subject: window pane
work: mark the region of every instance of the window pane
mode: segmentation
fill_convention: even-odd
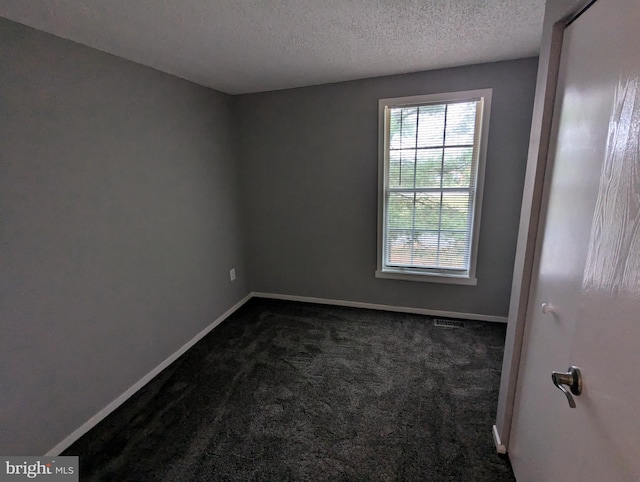
[[[415,162],[416,152],[415,149],[396,151],[400,153],[399,187],[414,188],[415,186],[414,182],[415,176]]]
[[[413,225],[414,203],[414,193],[389,193],[387,211],[387,225],[389,229],[403,228],[408,229],[412,229]]]
[[[412,256],[412,230],[395,230],[389,230],[387,249],[387,264],[406,265],[410,265]]]
[[[474,141],[474,137],[476,114],[476,110],[477,102],[467,102],[463,103],[450,104],[447,106],[446,125],[446,132],[445,145],[449,146],[456,145],[472,145]]]
[[[443,149],[418,149],[416,172],[416,188],[440,188],[442,179],[442,161]]]
[[[449,193],[442,194],[442,218],[440,228],[442,230],[446,230],[467,231],[469,226],[470,217],[469,216],[469,193]]]
[[[401,120],[401,109],[390,109],[389,116],[390,127],[389,134],[389,149],[398,149],[401,147],[400,142]]]
[[[412,150],[401,150],[389,151],[389,168],[388,175],[389,187],[394,188],[400,187],[409,188],[414,188],[415,170],[415,161],[416,151],[411,149]]]
[[[416,242],[414,248],[414,265],[418,267],[430,268],[434,268],[438,267],[438,243],[439,235],[437,231],[422,231],[416,233]]]
[[[412,107],[410,108],[402,108],[401,131],[401,143],[400,147],[403,149],[416,147],[416,126],[418,114],[418,107]]]
[[[440,254],[439,263],[441,268],[460,269],[466,269],[468,264],[469,238],[468,233],[452,232],[444,231],[440,233]]]
[[[389,151],[389,168],[388,177],[389,187],[395,188],[396,187],[400,187],[400,151]]]
[[[440,221],[440,202],[441,194],[439,193],[416,193],[416,204],[415,229],[420,230],[438,230]]]
[[[444,155],[443,187],[455,187],[468,188],[471,184],[471,177],[473,154],[473,146],[466,148],[446,148]]]
[[[419,109],[418,132],[418,147],[423,147],[442,146],[444,138],[445,106],[443,103],[438,105],[431,105],[421,106]]]
[[[447,269],[465,269],[467,262],[467,239],[459,233],[438,232],[426,231],[417,234],[413,252],[413,264],[421,267]]]

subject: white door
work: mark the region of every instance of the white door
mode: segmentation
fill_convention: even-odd
[[[530,296],[509,449],[510,458],[518,481],[613,481],[640,480],[640,283],[640,0],[599,0],[565,29],[548,167],[545,182],[545,198]],[[582,395],[574,396],[575,408],[570,408],[567,397],[552,384],[551,371],[565,372],[571,364],[580,368],[583,382]]]

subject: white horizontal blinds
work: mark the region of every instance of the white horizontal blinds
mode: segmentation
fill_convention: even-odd
[[[477,162],[477,123],[481,100],[470,101],[395,107],[388,108],[387,117],[388,127],[386,196],[385,262],[386,266],[469,271]]]

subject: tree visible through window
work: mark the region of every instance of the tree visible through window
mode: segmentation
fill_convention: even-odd
[[[429,96],[407,99],[389,99],[381,102],[384,126],[383,194],[381,271],[420,274],[434,274],[470,277],[473,266],[474,220],[479,216],[475,209],[478,204],[478,178],[481,156],[483,110],[487,109],[486,100],[491,91],[482,91],[485,95],[464,97],[453,93],[449,99],[429,101]]]

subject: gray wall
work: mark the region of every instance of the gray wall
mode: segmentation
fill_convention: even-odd
[[[34,454],[45,453],[127,389],[249,292],[239,236],[238,193],[231,97],[0,18],[0,372],[0,454]],[[235,265],[239,280],[230,284],[228,270]]]
[[[241,96],[237,100],[240,114],[239,129],[243,139],[240,154],[248,246],[248,259],[254,291],[503,316],[507,316],[536,77],[537,59],[527,59]],[[474,89],[493,87],[493,94],[484,197],[477,269],[478,285],[474,287],[381,279],[373,278],[376,266],[377,172],[377,100],[383,98]]]
[[[535,82],[536,58],[243,96],[234,98],[0,18],[0,301],[0,454],[35,454],[47,452],[251,291],[257,291],[496,315],[507,313]],[[376,279],[377,155],[377,102],[380,98],[483,88],[494,88],[478,270],[479,286],[471,287]],[[231,284],[227,270],[236,266],[239,280]]]

